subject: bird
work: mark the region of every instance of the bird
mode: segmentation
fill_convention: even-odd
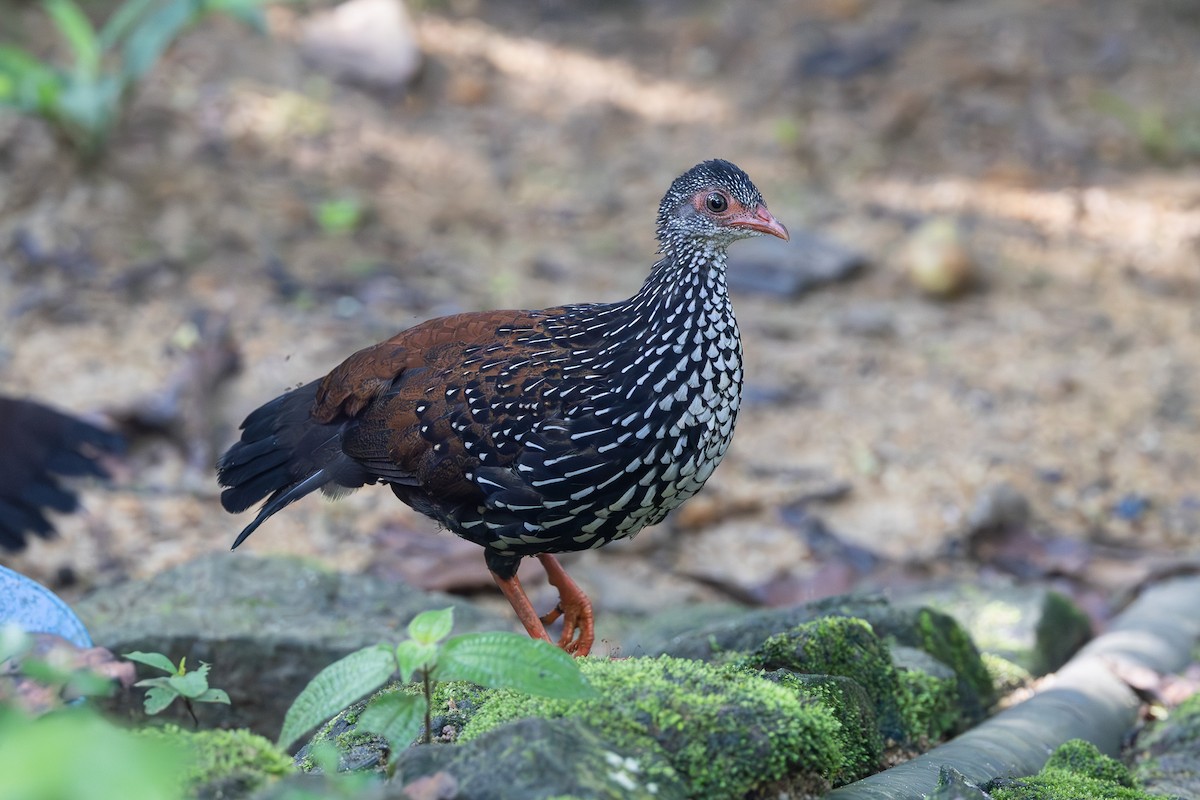
[[[728,450],[737,417],[743,380],[742,345],[726,283],[726,250],[736,240],[763,235],[789,239],[747,174],[729,161],[714,159],[697,164],[672,182],[656,214],[659,259],[636,294],[618,302],[573,304],[539,310],[468,312],[428,320],[352,355],[325,376],[282,394],[249,414],[241,426],[241,437],[217,462],[222,506],[234,514],[266,500],[232,545],[235,549],[269,517],[318,488],[331,497],[368,484],[386,483],[401,501],[484,550],[484,562],[530,637],[551,641],[545,626],[563,618],[559,647],[576,656],[588,655],[594,642],[594,614],[589,598],[562,567],[555,554],[600,547],[659,522],[702,487]],[[516,574],[522,558],[536,556],[559,595],[557,607],[539,618]]]
[[[76,493],[61,483],[60,478],[90,476],[108,480],[110,476],[102,460],[104,455],[116,455],[124,450],[124,440],[119,434],[106,430],[32,400],[0,396],[0,548],[13,552],[25,549],[32,534],[50,539],[56,530],[46,515],[48,511],[71,513],[79,509],[79,499]]]

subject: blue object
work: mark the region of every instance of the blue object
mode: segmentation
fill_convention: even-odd
[[[89,648],[94,645],[84,624],[67,604],[47,588],[26,576],[0,565],[0,626],[15,623],[26,632],[55,634],[82,648]]]
[[[1135,521],[1146,513],[1150,507],[1150,499],[1138,494],[1132,493],[1126,495],[1119,500],[1114,507],[1113,512],[1120,519],[1131,522]]]

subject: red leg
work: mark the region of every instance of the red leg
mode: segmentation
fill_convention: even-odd
[[[515,573],[511,578],[504,579],[492,571],[494,580],[510,603],[527,632],[532,638],[544,640],[553,643],[547,633],[543,623],[539,618]]]
[[[537,557],[544,567],[549,581],[559,592],[559,603],[555,609],[538,621],[548,625],[560,616],[564,616],[563,632],[558,645],[569,653],[577,657],[587,656],[594,642],[594,617],[590,600],[574,580],[568,575],[555,556],[548,554],[541,554]]]

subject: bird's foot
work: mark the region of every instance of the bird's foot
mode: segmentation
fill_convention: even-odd
[[[558,646],[573,656],[580,657],[588,655],[594,642],[594,617],[590,599],[566,572],[556,558],[550,554],[542,554],[537,556],[546,571],[549,582],[559,591],[560,601],[553,610],[539,619],[543,625],[548,625],[563,617],[563,628]]]

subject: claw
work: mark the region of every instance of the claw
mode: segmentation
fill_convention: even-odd
[[[537,556],[546,571],[549,582],[559,591],[559,603],[546,615],[539,617],[534,609],[517,576],[502,578],[493,571],[493,578],[510,603],[529,635],[534,638],[552,642],[545,628],[562,617],[563,630],[557,645],[572,656],[580,657],[588,655],[594,642],[594,623],[592,607],[589,599],[579,586],[569,577],[556,558],[548,553]]]

